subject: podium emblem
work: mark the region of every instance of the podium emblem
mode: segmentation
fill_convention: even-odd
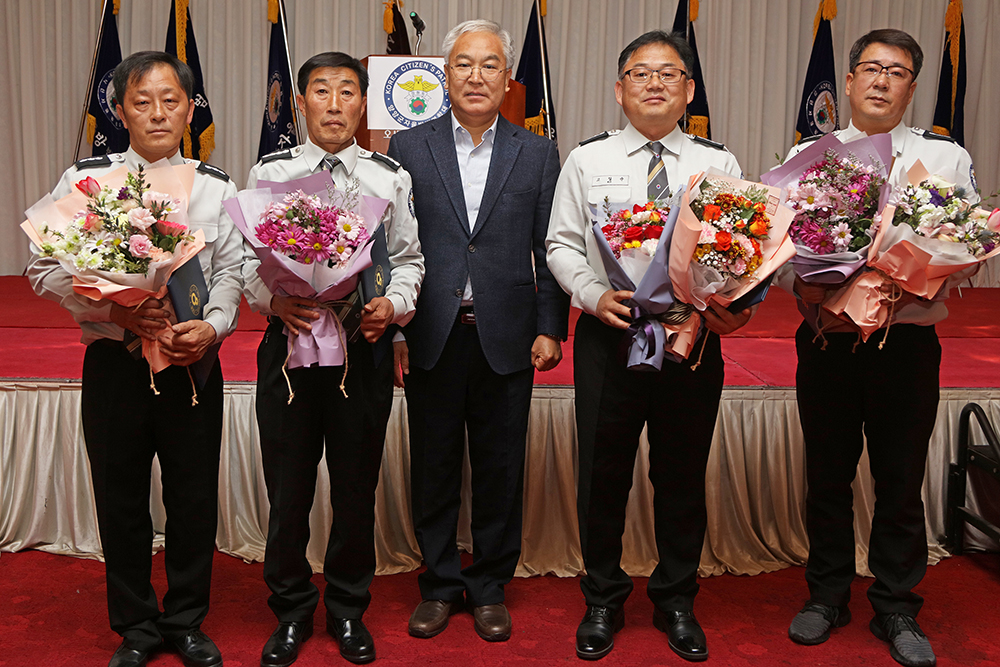
[[[413,127],[423,122],[440,117],[446,112],[450,104],[444,85],[445,77],[444,72],[435,64],[421,60],[412,60],[402,64],[390,72],[383,89],[383,96],[386,109],[393,120],[406,127]]]

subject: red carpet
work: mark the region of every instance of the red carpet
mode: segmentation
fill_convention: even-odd
[[[413,639],[406,632],[407,618],[419,599],[415,573],[377,577],[372,585],[373,603],[364,618],[376,641],[378,665],[444,664],[464,666],[582,664],[574,655],[574,634],[584,608],[577,578],[540,577],[515,580],[507,589],[507,604],[514,619],[514,634],[508,643],[489,644],[476,637],[469,614],[455,615],[446,631],[432,640]],[[867,628],[872,613],[864,593],[871,580],[856,579],[852,591],[854,620],[821,646],[801,647],[787,640],[787,625],[806,597],[802,568],[795,567],[754,577],[721,576],[703,580],[695,609],[708,637],[711,665],[718,667],[755,667],[817,665],[893,667],[885,644],[874,638]],[[105,665],[120,641],[107,624],[103,563],[28,551],[0,556],[0,595],[5,610],[0,616],[0,667]],[[1000,665],[1000,647],[994,639],[1000,623],[1000,556],[990,554],[951,558],[929,569],[918,591],[927,599],[919,620],[934,645],[940,667]],[[262,568],[218,553],[214,572],[212,608],[202,628],[219,644],[227,667],[258,666],[260,650],[276,623],[266,604],[267,590],[261,579]],[[652,604],[645,594],[646,579],[637,578],[635,591],[626,605],[626,626],[616,637],[615,650],[598,664],[608,667],[620,665],[686,665],[668,649],[665,637],[651,626]],[[348,665],[340,658],[335,641],[323,631],[323,611],[315,614],[316,633],[303,647],[297,666]],[[161,598],[165,589],[162,554],[154,557],[154,585]],[[175,653],[161,652],[149,661],[152,666],[181,665]]]
[[[5,305],[5,316],[0,324],[0,378],[33,378],[78,379],[81,373],[84,348],[79,343],[79,329],[68,313],[56,304],[34,295],[25,277],[4,275],[0,279],[0,299]],[[955,292],[949,302],[950,316],[937,326],[943,349],[941,387],[1000,387],[1000,289],[971,288],[963,290],[962,299]],[[748,325],[733,335],[723,339],[723,353],[726,359],[726,386],[793,387],[796,361],[793,336],[801,321],[794,299],[780,288],[771,289],[758,312]],[[243,301],[238,329],[223,345],[220,356],[226,379],[230,381],[254,381],[256,377],[256,349],[267,320],[252,311]],[[572,386],[572,337],[563,346],[564,360],[555,370],[535,375],[535,385]],[[571,334],[579,313],[574,309],[571,316]]]

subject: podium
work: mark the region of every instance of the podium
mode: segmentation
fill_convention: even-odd
[[[371,55],[361,60],[369,73],[369,83],[367,108],[356,133],[358,144],[364,149],[386,153],[390,139],[396,132],[442,116],[449,110],[450,104],[444,86],[444,59],[439,56]],[[523,128],[525,117],[525,87],[512,79],[499,112],[512,123]]]

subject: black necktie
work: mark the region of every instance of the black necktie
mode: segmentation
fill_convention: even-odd
[[[661,158],[663,147],[662,143],[658,141],[646,143],[653,154],[648,166],[647,187],[647,196],[649,200],[655,200],[664,199],[669,196],[668,180],[666,175],[665,166]]]
[[[332,155],[326,155],[323,159],[322,163],[324,170],[331,172],[331,179],[333,179],[333,173],[334,167],[342,162],[336,157]],[[334,186],[336,184],[334,178]]]

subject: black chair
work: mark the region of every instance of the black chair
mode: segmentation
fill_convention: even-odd
[[[959,430],[959,446],[956,463],[950,464],[947,497],[947,518],[946,539],[949,550],[956,555],[962,554],[964,547],[965,524],[969,523],[994,540],[1000,541],[1000,527],[977,514],[965,506],[968,470],[970,466],[978,467],[1000,482],[1000,442],[994,429],[983,409],[977,403],[968,403],[961,411]],[[970,424],[972,415],[976,417],[978,423],[986,439],[986,444],[970,444]]]

